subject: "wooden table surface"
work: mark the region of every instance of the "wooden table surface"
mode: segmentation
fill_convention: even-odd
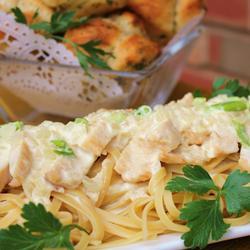
[[[41,115],[34,115],[34,113],[30,107],[11,95],[5,90],[0,87],[0,107],[3,106],[8,109],[9,106],[12,106],[9,112],[12,119],[19,119],[23,116],[30,117],[34,116],[36,121],[39,122],[45,119],[60,121],[66,121],[67,119],[60,117],[53,116],[49,115],[39,114]],[[207,247],[206,250],[250,250],[250,237],[243,238],[227,241],[219,243],[213,244]],[[170,100],[175,100],[183,97],[184,94],[191,91],[191,93],[194,89],[188,85],[181,83],[175,89],[173,93],[170,98]],[[1,102],[2,97],[3,102]]]

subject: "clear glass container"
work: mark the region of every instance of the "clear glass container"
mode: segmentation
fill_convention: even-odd
[[[92,69],[91,72],[94,78],[86,78],[81,68],[76,66],[69,66],[19,60],[1,57],[0,60],[0,84],[10,92],[25,101],[33,108],[39,112],[43,113],[59,115],[69,117],[76,117],[83,116],[100,108],[122,108],[135,107],[142,104],[153,105],[165,103],[174,88],[184,67],[195,40],[199,37],[201,30],[198,25],[184,36],[179,36],[164,49],[161,55],[149,66],[143,70],[134,72],[128,72],[108,71]]]

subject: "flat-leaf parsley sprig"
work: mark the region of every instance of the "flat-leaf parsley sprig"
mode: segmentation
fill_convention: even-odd
[[[221,211],[220,200],[222,197],[225,201],[227,213],[238,215],[246,211],[250,211],[250,187],[245,185],[250,184],[250,174],[246,172],[241,172],[237,170],[231,173],[226,180],[222,188],[217,187],[210,176],[205,169],[200,166],[187,165],[183,168],[184,176],[186,177],[176,177],[169,181],[166,186],[166,190],[170,190],[172,192],[190,192],[198,195],[199,196],[206,194],[212,190],[215,194],[215,198],[211,200],[205,200],[201,198],[191,202],[187,203],[182,210],[181,208],[180,219],[186,221],[190,230],[182,235],[182,238],[186,247],[197,248],[195,247],[203,248],[207,246],[209,239],[218,240],[223,237],[230,225],[226,224],[223,219],[223,215]]]
[[[248,86],[241,86],[239,80],[235,79],[228,79],[220,77],[221,78],[217,78],[213,83],[212,88],[212,92],[210,98],[215,97],[219,95],[223,95],[241,97],[245,97],[247,98],[250,94],[250,87]],[[193,95],[195,98],[199,97],[203,97],[203,96],[202,92],[198,89],[194,91]]]
[[[25,221],[23,226],[19,225],[13,225],[6,229],[0,229],[0,250],[42,250],[45,248],[64,248],[68,250],[74,250],[73,245],[70,240],[70,233],[74,228],[78,229],[87,233],[85,229],[77,225],[72,224],[63,226],[59,220],[52,215],[52,213],[46,211],[43,205],[40,204],[36,205],[34,203],[30,203],[25,205],[22,209],[22,216]]]
[[[98,47],[102,42],[98,40],[92,40],[84,44],[78,44],[73,42],[69,39],[64,38],[65,33],[68,29],[75,28],[87,23],[90,18],[88,17],[84,17],[77,20],[74,19],[75,13],[74,11],[60,12],[55,12],[52,16],[50,22],[42,22],[34,23],[29,25],[27,20],[20,8],[17,7],[11,10],[14,13],[16,21],[27,25],[32,29],[36,31],[42,32],[47,38],[51,38],[64,43],[69,44],[73,48],[81,66],[89,76],[89,65],[95,66],[102,69],[110,69],[109,65],[101,58],[104,56],[112,56],[111,54],[106,52]]]

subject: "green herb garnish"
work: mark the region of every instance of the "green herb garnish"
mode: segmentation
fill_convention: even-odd
[[[176,177],[167,183],[166,190],[170,190],[172,192],[191,192],[199,196],[206,194],[211,190],[216,194],[214,199],[209,200],[205,200],[201,197],[194,201],[187,203],[183,209],[181,209],[180,219],[186,221],[190,230],[182,235],[182,240],[183,238],[186,247],[197,248],[195,247],[205,248],[209,240],[220,240],[230,226],[223,221],[223,215],[220,208],[220,199],[224,197],[226,204],[226,209],[228,213],[238,215],[242,212],[246,211],[250,211],[250,187],[244,186],[250,183],[250,174],[246,172],[241,172],[237,170],[231,173],[228,177],[222,189],[216,186],[209,174],[201,167],[188,165],[183,168],[184,176],[186,177]]]
[[[84,17],[75,21],[74,17],[76,12],[70,11],[65,12],[55,12],[52,16],[50,22],[40,22],[29,25],[30,28],[36,31],[43,32],[46,37],[54,39],[58,41],[66,43],[72,46],[79,61],[80,65],[84,70],[86,74],[90,76],[89,71],[89,65],[95,66],[102,69],[110,69],[109,65],[101,58],[106,55],[112,56],[110,54],[101,49],[97,47],[101,44],[101,41],[97,40],[90,41],[84,44],[79,44],[75,43],[68,39],[64,38],[65,33],[68,29],[75,28],[87,23],[90,19],[88,17]],[[16,8],[12,10],[16,18],[16,21],[20,23],[27,24],[27,21],[25,16],[22,12],[20,8]]]
[[[70,241],[70,231],[76,228],[82,231],[86,231],[81,227],[77,225],[71,224],[72,225],[63,226],[59,220],[52,215],[52,213],[46,211],[43,205],[39,204],[37,205],[30,203],[23,206],[22,211],[22,217],[25,221],[23,226],[17,225],[13,225],[6,229],[0,229],[0,250],[42,250],[45,248],[64,248],[68,250],[74,250],[74,246]]]
[[[87,23],[90,19],[88,17],[84,17],[78,20],[74,20],[75,12],[71,11],[67,11],[69,12],[55,12],[52,16],[50,22],[43,22],[32,24],[29,26],[34,30],[41,31],[45,32],[46,35],[51,36],[56,35],[56,36],[60,35],[64,36],[64,35],[68,29],[75,28]]]
[[[249,108],[246,101],[240,100],[238,101],[231,101],[220,103],[214,104],[210,106],[208,106],[212,109],[222,110],[228,112],[232,112],[243,111]]]
[[[240,142],[243,146],[250,147],[250,138],[246,130],[246,129],[245,125],[239,122],[235,121],[233,121],[233,124],[235,128],[236,132]]]
[[[17,121],[13,122],[13,123],[16,129],[16,131],[22,130],[23,126],[24,128],[24,123],[20,121]]]
[[[197,89],[193,92],[193,97],[196,98],[204,97],[203,96],[201,90]]]
[[[149,114],[152,113],[152,108],[150,106],[144,105],[140,107],[134,111],[135,113],[135,115],[140,116],[144,116]]]
[[[15,16],[15,18],[16,22],[24,24],[28,24],[26,17],[23,13],[20,8],[16,7],[14,8],[11,9],[11,10]]]
[[[214,82],[212,86],[212,93],[210,97],[211,98],[220,95],[234,96],[241,97],[248,97],[250,94],[250,90],[249,86],[245,87],[240,85],[240,84],[239,80],[235,79],[234,80],[230,80],[220,77],[222,78],[217,78]],[[201,91],[200,90],[196,90],[193,94],[194,97],[201,97],[203,96]]]
[[[54,152],[57,154],[67,156],[75,156],[74,152],[68,145],[64,140],[53,140],[51,141],[52,143],[55,147]]]
[[[121,111],[116,111],[118,112],[113,112],[108,116],[108,120],[114,123],[119,124],[125,121],[127,117],[127,113],[126,115],[125,113]]]
[[[82,124],[86,126],[90,125],[89,124],[88,120],[87,119],[83,117],[84,118],[77,118],[73,121],[78,124]]]

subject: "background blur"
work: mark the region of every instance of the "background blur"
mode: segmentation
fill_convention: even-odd
[[[208,12],[204,23],[205,31],[204,33],[197,43],[195,48],[189,61],[189,65],[185,70],[182,77],[182,82],[188,85],[206,90],[208,90],[212,82],[216,76],[224,75],[230,77],[242,79],[246,83],[250,83],[250,0],[206,0]]]

